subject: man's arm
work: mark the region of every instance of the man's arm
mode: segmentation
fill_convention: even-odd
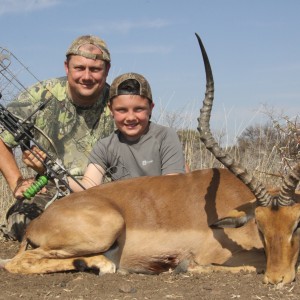
[[[22,177],[21,173],[19,169],[12,151],[0,138],[0,151],[1,155],[0,166],[0,170],[5,178],[11,190],[14,191],[17,185],[18,179],[21,179]]]

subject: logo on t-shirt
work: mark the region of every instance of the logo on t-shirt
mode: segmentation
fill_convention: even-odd
[[[145,166],[149,164],[153,163],[153,160],[148,160],[150,161],[144,160],[142,162],[142,166]]]

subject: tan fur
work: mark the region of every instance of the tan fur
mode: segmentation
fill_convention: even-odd
[[[68,196],[55,202],[39,217],[30,223],[19,253],[9,262],[3,262],[5,269],[14,273],[46,273],[78,269],[78,263],[89,268],[100,268],[100,273],[115,272],[115,267],[133,272],[156,273],[176,268],[181,263],[187,260],[191,271],[207,272],[208,266],[214,264],[212,271],[219,265],[223,269],[235,271],[240,269],[247,270],[264,270],[265,258],[262,243],[253,217],[255,206],[252,193],[233,175],[225,169],[209,169],[196,171],[182,175],[137,178],[107,184]],[[298,222],[300,210],[296,210],[292,207],[281,208],[276,211],[263,207],[256,208],[256,221],[266,240],[266,251],[268,258],[267,270],[268,282],[282,281],[282,276],[287,276],[287,282],[293,280],[299,242],[295,241],[293,250],[289,250],[286,242],[286,255],[293,255],[293,259],[286,258],[282,267],[274,269],[273,263],[282,264],[276,254],[270,253],[271,249],[281,249],[280,240],[274,238],[280,234],[285,238],[300,239],[292,234],[294,225]],[[209,228],[222,218],[242,218],[250,215],[250,221],[239,228]],[[290,209],[285,215],[286,225],[282,230],[280,212]],[[31,244],[35,249],[25,249]]]
[[[275,209],[271,207],[257,207],[255,212],[257,220],[259,220],[258,225],[262,234],[265,245],[266,256],[267,258],[266,272],[264,280],[265,283],[277,283],[281,282],[285,283],[293,281],[295,277],[295,267],[297,263],[299,253],[300,231],[298,227],[300,219],[300,204],[298,203],[291,206],[286,206]]]

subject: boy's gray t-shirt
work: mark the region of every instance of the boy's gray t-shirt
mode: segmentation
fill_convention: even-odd
[[[150,123],[149,130],[145,135],[141,136],[139,140],[133,143],[126,142],[118,130],[117,130],[109,136],[98,141],[94,146],[90,156],[89,163],[99,164],[113,180],[117,180],[134,177],[163,175],[173,173],[185,173],[185,162],[181,144],[177,134],[174,129],[159,125],[154,123]]]

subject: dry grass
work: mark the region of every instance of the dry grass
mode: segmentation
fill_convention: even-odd
[[[267,126],[254,126],[249,133],[249,135],[245,135],[239,138],[237,144],[233,146],[228,146],[224,149],[230,153],[232,157],[239,161],[262,182],[267,186],[279,186],[284,175],[288,172],[295,163],[299,162],[300,154],[300,129],[298,119],[292,122],[286,119],[281,122],[273,118],[271,123]],[[198,131],[190,129],[181,129],[176,126],[184,151],[187,163],[191,170],[201,169],[215,167],[223,167],[213,156],[209,151],[207,151],[200,140]],[[0,174],[0,183],[2,190],[0,201],[0,225],[5,221],[5,216],[6,212],[14,200],[11,192],[7,186],[4,179]],[[34,174],[29,174],[27,170],[18,158],[18,162],[25,177],[29,177]],[[216,134],[216,139],[222,145],[222,140],[227,137],[222,134]],[[274,129],[276,132],[276,139],[274,136]],[[172,115],[172,119],[176,118]]]

